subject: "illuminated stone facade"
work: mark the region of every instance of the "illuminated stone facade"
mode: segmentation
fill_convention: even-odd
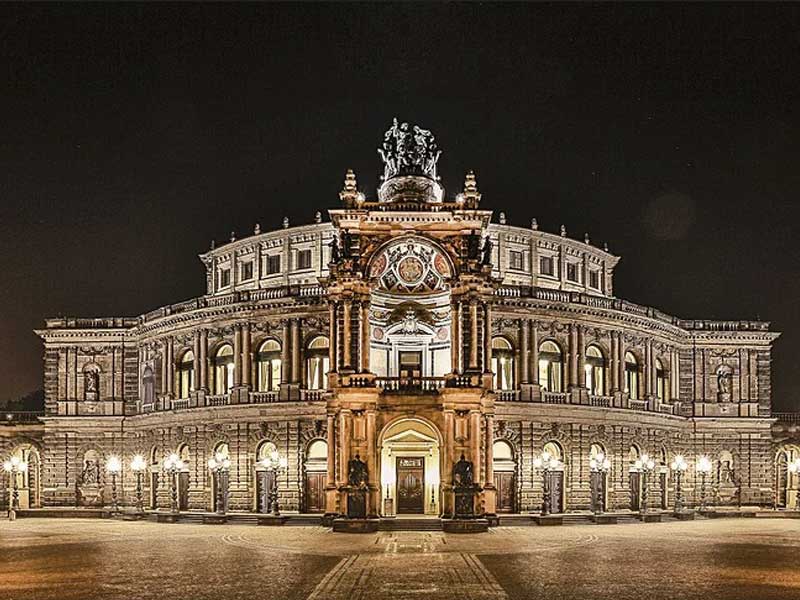
[[[287,469],[277,475],[282,510],[339,514],[348,512],[348,465],[356,456],[367,464],[367,514],[423,513],[448,516],[454,513],[453,466],[463,455],[481,489],[473,501],[476,515],[535,511],[543,504],[543,476],[532,464],[545,448],[561,462],[550,475],[550,508],[554,511],[588,509],[600,493],[590,474],[590,453],[602,451],[610,461],[605,488],[607,509],[638,508],[642,501],[641,478],[633,467],[645,452],[656,462],[647,499],[650,508],[672,507],[674,483],[669,463],[681,453],[690,465],[682,481],[689,505],[699,502],[695,459],[708,454],[714,467],[708,481],[708,503],[774,505],[783,484],[783,503],[792,501],[796,482],[778,481],[771,415],[770,355],[774,334],[765,322],[685,320],[613,296],[613,276],[619,258],[589,243],[530,227],[493,223],[491,211],[481,209],[476,177],[468,173],[463,190],[448,200],[435,172],[439,153],[428,132],[394,124],[383,145],[385,177],[374,201],[358,189],[355,175],[348,171],[338,206],[311,224],[251,235],[212,249],[200,257],[207,270],[207,294],[133,318],[50,318],[43,329],[46,411],[39,424],[0,429],[3,455],[28,449],[34,467],[20,486],[29,490],[29,505],[59,506],[108,504],[110,481],[103,468],[112,453],[124,457],[121,492],[131,504],[135,480],[127,465],[135,453],[146,457],[145,506],[168,509],[171,490],[162,461],[176,452],[186,463],[178,484],[181,509],[213,510],[216,496],[207,461],[218,449],[229,455],[228,509],[266,513],[271,477],[260,460],[275,449],[287,459]]]

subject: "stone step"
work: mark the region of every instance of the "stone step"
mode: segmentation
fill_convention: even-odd
[[[441,521],[439,519],[421,518],[403,518],[399,519],[380,519],[379,531],[442,531]]]

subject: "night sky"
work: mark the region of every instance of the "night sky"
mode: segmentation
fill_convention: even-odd
[[[563,222],[572,238],[590,237],[622,257],[615,279],[616,295],[686,318],[765,319],[783,334],[773,350],[774,406],[800,410],[797,349],[800,345],[800,263],[798,195],[800,184],[800,5],[402,5],[30,5],[0,5],[0,242],[3,281],[0,288],[0,401],[40,388],[42,345],[33,332],[49,316],[133,315],[204,293],[204,270],[196,256],[216,240],[279,227],[285,215],[295,224],[312,222],[315,211],[337,206],[345,169],[353,168],[366,195],[374,197],[381,164],[376,150],[393,116],[431,128],[443,153],[438,167],[449,196],[461,190],[465,171],[475,169],[485,208],[505,212],[510,223],[527,227],[535,216],[544,230],[556,233]]]

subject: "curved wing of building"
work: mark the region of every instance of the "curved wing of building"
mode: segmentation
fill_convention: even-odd
[[[290,226],[232,241],[200,255],[207,272],[207,294],[130,318],[49,318],[43,330],[46,415],[25,448],[36,455],[35,473],[23,482],[31,505],[97,505],[109,502],[108,459],[113,454],[124,459],[119,491],[126,503],[134,503],[137,477],[127,466],[134,454],[145,460],[139,475],[144,504],[154,509],[208,510],[273,511],[276,499],[283,510],[356,516],[419,513],[452,516],[580,509],[665,508],[675,505],[676,456],[685,459],[684,503],[700,503],[701,485],[696,466],[708,460],[708,503],[769,505],[793,503],[797,483],[779,475],[775,461],[794,459],[793,449],[777,451],[772,431],[770,373],[772,343],[777,336],[765,322],[681,319],[613,296],[613,275],[619,258],[590,243],[530,227],[513,227],[483,208],[475,176],[469,173],[459,194],[447,196],[436,174],[439,151],[430,131],[395,122],[382,141],[384,176],[374,200],[359,190],[355,175],[348,171],[338,206],[308,225]],[[24,447],[11,436],[6,452]]]

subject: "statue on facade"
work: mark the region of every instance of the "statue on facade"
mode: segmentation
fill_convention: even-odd
[[[459,461],[453,466],[453,484],[455,488],[464,487],[470,487],[474,485],[474,479],[473,466],[472,462],[466,460],[464,454],[462,453]]]
[[[732,381],[733,370],[727,365],[721,365],[717,371],[717,379],[718,397],[720,401],[728,401],[731,399]]]
[[[358,453],[355,457],[348,462],[348,485],[350,488],[347,495],[347,516],[350,518],[366,518],[366,498],[368,487],[368,468],[366,463],[361,460]]]
[[[431,132],[416,125],[412,127],[406,122],[400,123],[394,117],[392,125],[385,133],[382,147],[378,149],[384,164],[384,173],[382,177],[383,181],[399,175],[419,175],[438,180],[436,169],[438,159],[441,153]]]
[[[100,482],[100,469],[99,465],[96,461],[89,459],[85,461],[81,476],[81,483],[84,485],[98,485]]]
[[[94,401],[98,400],[99,394],[99,371],[95,368],[89,368],[84,374],[84,381],[85,399],[88,400]]]
[[[480,488],[474,481],[474,474],[473,463],[466,460],[462,452],[460,459],[453,467],[453,487],[455,498],[455,518],[470,518],[475,516],[475,503],[474,498]]]
[[[342,231],[342,258],[351,258],[352,254],[352,234],[348,231]]]
[[[486,236],[482,249],[482,254],[481,265],[491,265],[491,259],[493,244],[490,237]]]
[[[334,264],[339,262],[341,258],[341,254],[338,241],[338,238],[334,235],[328,245],[330,248],[330,263]]]

